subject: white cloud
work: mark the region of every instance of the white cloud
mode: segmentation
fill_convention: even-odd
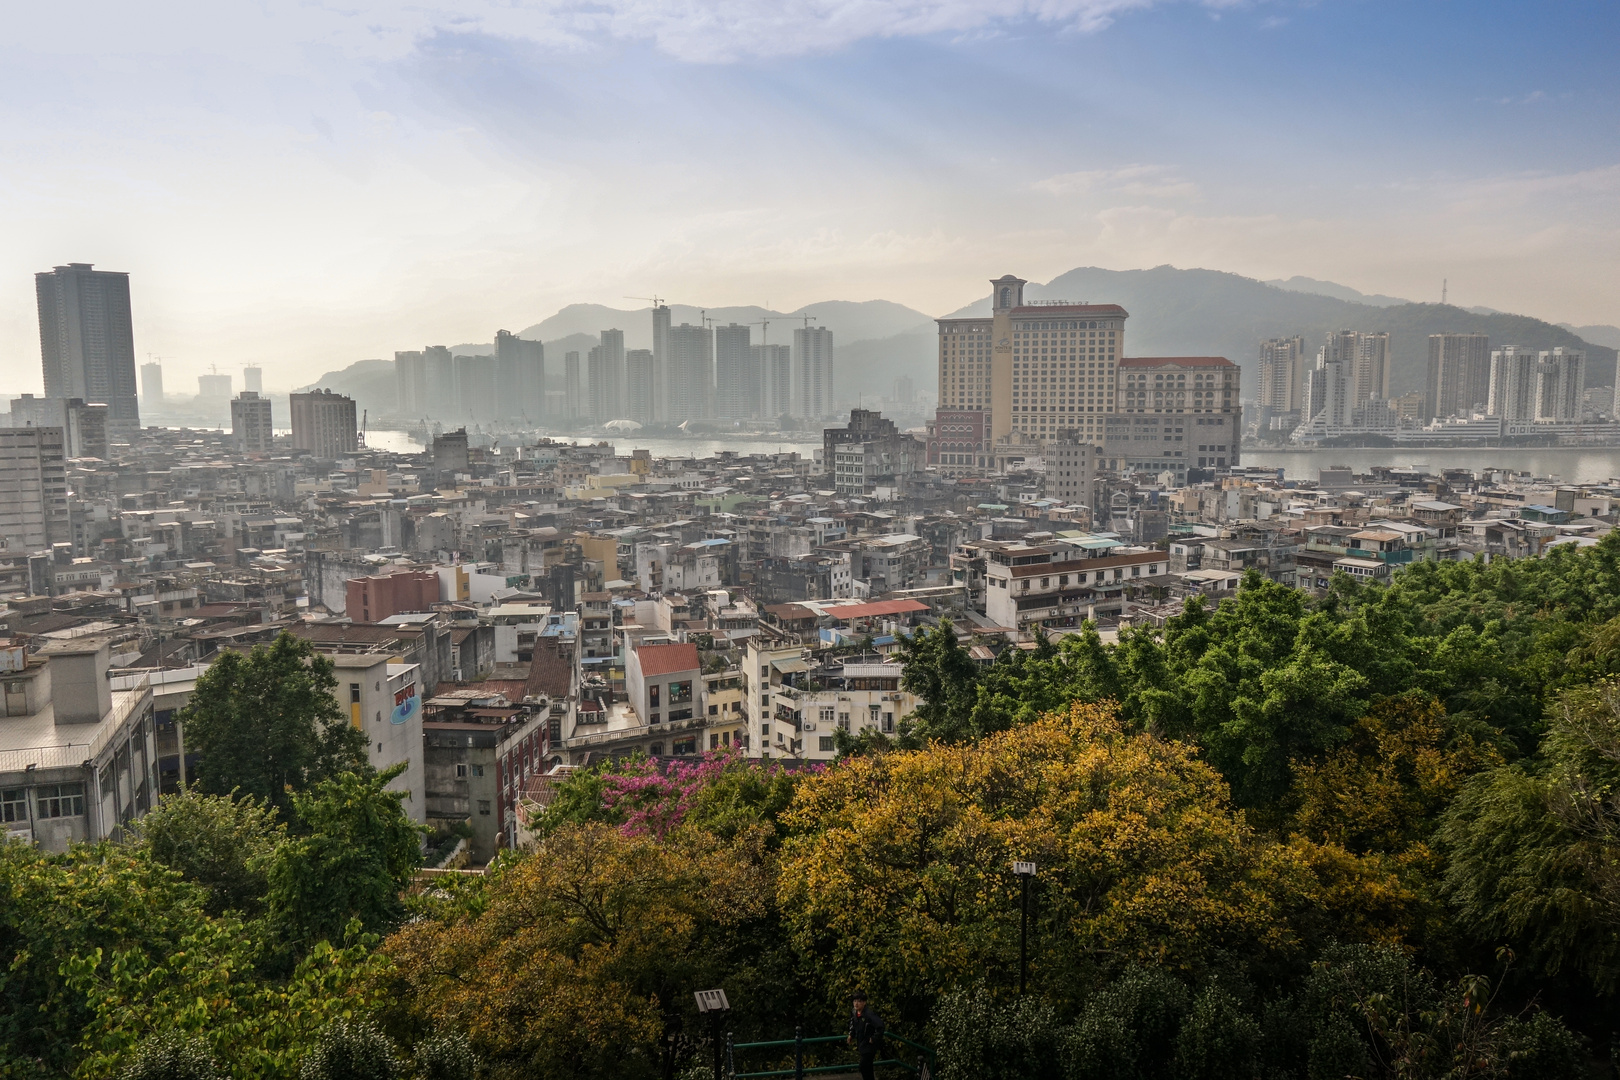
[[[1200,195],[1197,185],[1166,166],[1135,164],[1112,169],[1070,172],[1045,178],[1032,184],[1033,189],[1055,196],[1095,194],[1122,195],[1144,198],[1184,200],[1197,200]]]
[[[974,0],[466,0],[453,4],[427,2],[407,5],[376,0],[265,4],[234,0],[177,0],[157,7],[132,5],[116,0],[91,0],[70,7],[38,5],[16,16],[8,28],[10,43],[46,54],[179,53],[245,45],[262,60],[290,51],[332,52],[352,58],[393,59],[408,54],[420,40],[437,33],[482,33],[574,51],[602,39],[651,41],[661,51],[680,60],[707,63],[769,58],[835,50],[868,39],[969,33],[1026,23],[1091,32],[1103,29],[1122,13],[1180,1],[1215,10],[1243,5],[1251,0],[1014,0],[994,6]]]

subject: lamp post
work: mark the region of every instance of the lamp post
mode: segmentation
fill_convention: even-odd
[[[1012,866],[1013,873],[1020,879],[1021,887],[1020,971],[1019,993],[1022,997],[1026,993],[1027,979],[1027,942],[1029,885],[1036,873],[1037,868],[1035,862],[1013,861]]]
[[[714,1048],[714,1080],[724,1080],[724,1055],[722,1050],[721,1033],[720,1028],[725,1016],[729,1011],[729,1004],[724,989],[696,991],[694,995],[696,1000],[698,1012],[711,1020]]]

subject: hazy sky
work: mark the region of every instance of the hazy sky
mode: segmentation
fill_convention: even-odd
[[[1452,298],[1564,321],[1620,323],[1620,4],[1597,2],[983,0],[494,0],[396,5],[367,0],[87,0],[12,8],[0,45],[0,389],[28,390],[40,382],[32,273],[71,260],[132,273],[138,354],[160,354],[177,390],[208,365],[272,364],[271,385],[288,385],[355,360],[431,343],[490,340],[496,327],[522,328],[574,300],[634,307],[625,293],[713,305],[888,298],[937,314],[971,301],[1004,271],[1043,281],[1073,267],[1203,266],[1267,278],[1306,274],[1370,291],[1435,300],[1447,276]]]

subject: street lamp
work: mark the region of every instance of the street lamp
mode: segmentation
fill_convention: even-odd
[[[1027,941],[1029,884],[1036,874],[1037,868],[1035,862],[1014,860],[1012,864],[1012,872],[1020,879],[1021,887],[1020,973],[1020,997],[1025,994],[1027,982]]]
[[[699,1014],[710,1018],[713,1034],[714,1080],[724,1080],[724,1059],[720,1036],[720,1028],[725,1016],[729,1011],[729,1004],[724,989],[695,991],[694,995]]]

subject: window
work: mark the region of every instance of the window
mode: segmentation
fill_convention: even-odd
[[[484,766],[481,764],[472,764],[470,768],[471,775],[475,777],[482,777],[485,775]]]
[[[680,756],[696,754],[698,751],[697,736],[688,736],[675,740],[672,747],[674,755]]]
[[[356,704],[360,702],[361,698],[361,688],[359,683],[351,683],[349,688],[350,692],[349,700],[351,704]]]
[[[672,682],[668,683],[669,704],[674,704],[687,702],[692,700],[692,683],[689,679],[684,681]]]
[[[0,821],[9,823],[16,822],[26,823],[29,819],[26,788],[0,790]]]
[[[822,706],[819,710],[820,720],[829,724],[834,722],[836,711],[835,706]]]
[[[821,736],[818,743],[820,752],[832,752],[834,749],[834,738],[830,736]]]
[[[767,737],[770,732],[769,724],[763,724],[762,722],[760,730],[762,737]]]
[[[653,684],[648,687],[648,693],[649,707],[656,708],[660,707],[660,700],[661,686],[658,684]]]
[[[79,783],[42,786],[36,789],[36,802],[39,818],[45,819],[82,816],[84,812],[84,785]]]
[[[468,776],[468,766],[465,764],[456,764],[456,776],[460,778]]]
[[[490,816],[491,812],[491,802],[488,800],[478,800],[478,812],[480,816]]]

